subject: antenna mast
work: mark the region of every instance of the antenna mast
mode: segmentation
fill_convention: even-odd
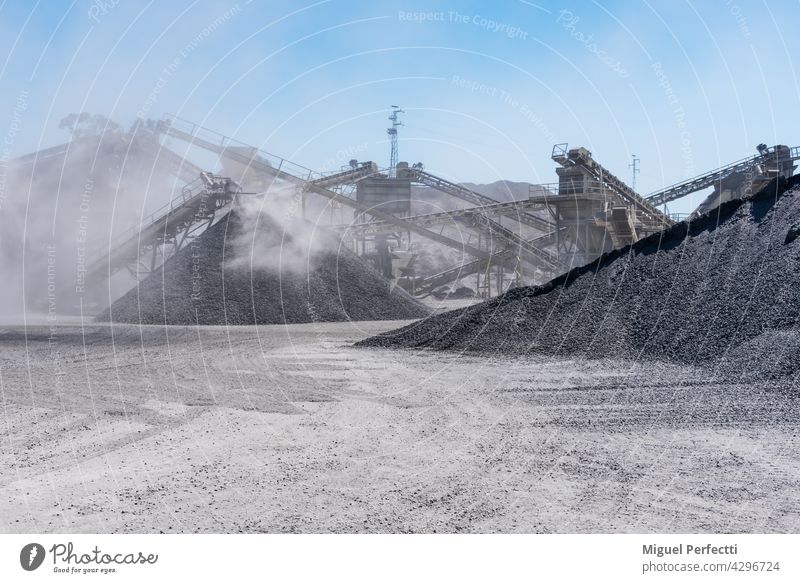
[[[640,159],[634,154],[632,156],[632,163],[627,166],[632,169],[632,178],[631,189],[635,191],[636,189],[636,179],[637,175],[640,171],[639,166]]]
[[[389,136],[391,148],[389,174],[392,178],[396,177],[396,168],[398,161],[398,127],[404,125],[398,118],[398,113],[406,113],[398,106],[392,104],[392,115],[388,118],[392,123],[392,127],[387,129],[387,133]]]

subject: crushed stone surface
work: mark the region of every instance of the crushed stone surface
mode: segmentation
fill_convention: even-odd
[[[375,269],[350,251],[329,243],[319,252],[299,255],[291,243],[291,227],[261,219],[256,239],[249,242],[236,213],[230,213],[188,245],[98,316],[96,320],[143,324],[200,325],[232,325],[411,319],[425,316],[431,311],[403,290],[380,276]]]
[[[88,325],[0,328],[0,365],[2,372],[3,439],[0,443],[0,533],[287,532],[383,533],[474,532],[542,533],[601,532],[725,533],[797,532],[800,527],[800,456],[796,392],[769,388],[760,383],[720,382],[705,370],[681,364],[535,356],[496,358],[436,351],[362,350],[351,343],[397,326],[400,322],[338,323],[235,327]]]
[[[789,378],[800,367],[800,342],[796,339],[800,311],[800,240],[793,235],[800,230],[800,177],[776,180],[751,199],[732,201],[689,223],[679,223],[666,231],[606,255],[591,264],[574,270],[542,286],[519,288],[480,304],[438,315],[363,341],[360,346],[420,348],[502,355],[540,354],[594,358],[654,359],[708,366],[723,374]]]

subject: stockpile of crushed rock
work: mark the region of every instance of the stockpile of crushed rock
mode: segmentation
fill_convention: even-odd
[[[259,221],[257,237],[251,238],[238,214],[231,212],[117,301],[96,319],[103,321],[143,324],[206,325],[246,325],[371,320],[415,319],[425,316],[430,312],[403,290],[393,285],[360,258],[335,244],[326,244],[323,251],[299,257],[292,243],[292,234],[305,228],[284,227],[263,218]]]
[[[477,305],[443,314],[361,342],[363,346],[424,348],[518,355],[530,353],[598,358],[650,358],[704,365],[714,364],[716,370],[744,376],[782,376],[794,374],[800,364],[800,177],[776,179],[758,194],[746,200],[734,200],[689,223],[679,223],[668,230],[611,253],[586,266],[571,271],[542,286],[518,288],[492,300]]]

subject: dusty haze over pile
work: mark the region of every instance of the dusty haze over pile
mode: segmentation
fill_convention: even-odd
[[[314,223],[302,219],[302,199],[295,187],[274,184],[261,196],[241,195],[235,207],[242,227],[232,238],[233,257],[226,257],[226,267],[280,272],[305,273],[312,268],[321,253],[337,249],[339,242],[328,231]],[[280,232],[280,245],[275,247],[275,228]]]
[[[54,156],[38,155],[23,166],[8,160],[3,181],[5,197],[0,212],[0,259],[4,282],[0,294],[0,315],[5,319],[22,317],[23,312],[35,317],[78,312],[81,301],[92,302],[80,285],[84,266],[107,247],[110,235],[115,237],[138,225],[142,216],[170,200],[176,181],[156,165],[157,148],[150,147],[150,136],[134,129],[126,132],[101,116],[93,116],[66,126],[65,143],[70,139],[63,154]]]

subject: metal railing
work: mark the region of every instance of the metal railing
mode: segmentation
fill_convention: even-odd
[[[97,248],[88,254],[91,258],[86,264],[90,266],[104,259],[110,252],[119,247],[124,243],[135,238],[143,231],[185,204],[205,188],[202,180],[199,176],[196,180],[184,186],[180,194],[140,220],[139,223],[128,228],[111,238],[108,243],[101,248]]]
[[[535,196],[559,196],[559,183],[543,183],[541,184],[535,184],[529,185],[529,198]]]
[[[530,197],[538,196],[557,197],[564,199],[583,194],[598,195],[602,196],[606,198],[614,197],[618,199],[622,198],[617,191],[598,182],[575,182],[568,184],[569,188],[565,188],[564,183],[549,183],[530,185],[529,192]]]
[[[197,124],[170,114],[165,114],[157,131],[168,135],[173,134],[191,144],[196,141],[200,147],[209,147],[217,153],[224,155],[224,150],[232,150],[237,156],[227,156],[235,161],[249,157],[272,166],[275,170],[282,171],[308,182],[319,179],[324,179],[326,175],[303,166],[286,159]],[[248,152],[235,151],[234,148],[240,148]]]
[[[773,145],[757,155],[746,157],[701,174],[679,182],[649,194],[644,198],[656,205],[665,204],[692,193],[710,187],[716,182],[736,172],[744,171],[757,164],[765,162],[779,164],[790,163],[800,158],[800,146],[792,147],[787,147],[789,157],[781,157],[781,151]]]
[[[692,213],[667,213],[670,218],[670,219],[677,223],[685,220],[692,215],[690,214]]]

